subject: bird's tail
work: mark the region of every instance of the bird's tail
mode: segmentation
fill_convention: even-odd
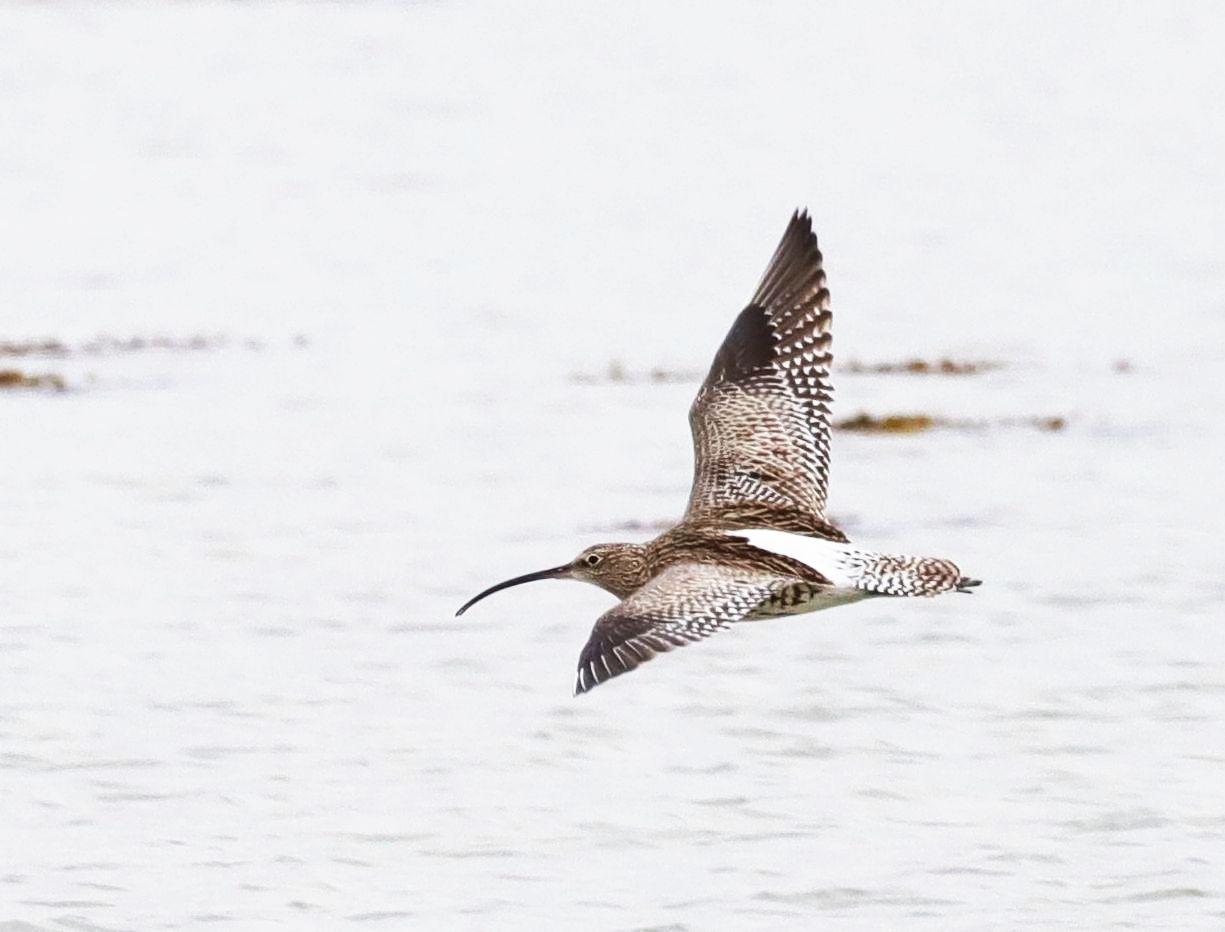
[[[852,581],[854,587],[882,595],[901,596],[932,596],[948,591],[969,592],[974,587],[980,585],[982,581],[964,576],[955,564],[945,559],[864,552],[847,548],[840,561],[842,569]]]
[[[964,576],[955,564],[945,559],[876,553],[860,550],[851,544],[771,529],[750,529],[733,530],[725,532],[764,551],[788,557],[812,568],[836,587],[859,590],[880,595],[903,596],[930,596],[949,591],[967,592],[981,581]]]

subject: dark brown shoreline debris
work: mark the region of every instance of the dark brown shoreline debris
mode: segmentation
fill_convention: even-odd
[[[54,373],[31,374],[15,369],[0,369],[0,389],[47,389],[57,391],[67,391],[67,385],[62,376]]]
[[[1059,416],[1049,416],[1045,417],[1034,417],[1027,420],[1029,424],[1041,430],[1054,432],[1063,430],[1067,424],[1066,418]]]
[[[571,377],[572,381],[582,384],[642,384],[646,383],[657,384],[676,384],[697,383],[701,381],[702,373],[696,371],[672,370],[661,367],[655,367],[644,372],[631,372],[618,360],[612,360],[603,373],[574,373]]]
[[[223,334],[198,333],[184,337],[175,337],[163,335],[120,337],[100,335],[76,345],[70,345],[60,340],[51,338],[22,341],[0,341],[0,356],[22,357],[27,356],[63,357],[75,354],[92,355],[122,354],[151,350],[197,352],[224,349],[235,345],[251,351],[261,351],[267,346],[264,341],[253,338],[235,339]],[[311,343],[306,335],[298,333],[291,338],[290,345],[296,348],[307,348]]]
[[[1004,368],[1004,362],[990,360],[968,361],[960,361],[946,357],[930,361],[916,357],[896,362],[867,363],[857,360],[851,360],[835,367],[837,371],[855,374],[911,374],[966,375],[979,374]]]
[[[70,347],[58,340],[50,339],[22,342],[0,341],[0,356],[24,356],[29,355],[52,356],[66,356],[71,352]]]
[[[591,533],[610,532],[647,533],[656,534],[673,526],[675,519],[665,518],[649,521],[629,520],[608,525],[600,525],[580,528],[583,531]]]
[[[197,352],[224,348],[230,345],[229,337],[222,335],[195,334],[184,338],[179,338],[157,335],[150,337],[135,336],[127,338],[119,338],[108,336],[100,336],[83,344],[79,348],[81,352],[91,355],[138,352],[148,350],[164,350]]]
[[[937,419],[928,415],[914,414],[890,415],[878,417],[861,412],[855,416],[838,421],[833,424],[835,429],[851,431],[883,433],[913,433],[929,429],[939,423]]]
[[[992,360],[956,360],[946,357],[935,360],[926,360],[917,357],[895,362],[867,363],[855,359],[835,366],[837,373],[864,374],[975,375],[1005,368],[1005,362]],[[670,384],[699,383],[704,374],[696,370],[670,369],[658,366],[647,370],[631,371],[619,360],[612,360],[602,373],[574,373],[571,377],[574,382],[585,384]]]
[[[854,432],[890,434],[907,434],[920,432],[935,428],[963,430],[967,431],[988,429],[996,427],[1027,427],[1046,432],[1062,431],[1067,425],[1067,418],[1060,416],[1041,416],[1002,418],[993,421],[943,418],[925,414],[899,414],[879,416],[861,412],[855,416],[837,421],[833,425],[834,429]]]

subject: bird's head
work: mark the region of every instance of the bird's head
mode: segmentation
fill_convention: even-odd
[[[492,593],[517,585],[543,579],[576,579],[592,583],[620,598],[626,597],[646,582],[645,545],[628,543],[596,544],[585,549],[569,563],[557,567],[519,576],[494,585],[475,596],[463,605],[456,614],[461,615],[471,606]]]

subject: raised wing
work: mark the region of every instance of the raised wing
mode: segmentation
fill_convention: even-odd
[[[720,514],[738,508],[767,513],[774,511],[811,516],[816,533],[828,528],[832,537],[842,535],[823,521],[829,464],[829,431],[831,315],[822,258],[808,213],[794,214],[750,304],[741,312],[722,344],[689,412],[695,447],[695,476],[687,513],[688,520],[717,520]]]
[[[627,672],[659,654],[707,637],[750,614],[768,595],[798,581],[762,571],[717,564],[685,563],[669,567],[598,619],[579,659],[574,695],[586,692],[604,681]]]

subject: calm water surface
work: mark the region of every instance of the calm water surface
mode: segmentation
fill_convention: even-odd
[[[821,922],[854,928],[1220,928],[1225,925],[1225,583],[1220,572],[1225,211],[1222,22],[1215,8],[902,12],[792,3],[716,16],[646,6],[524,9],[481,4],[75,6],[2,4],[0,26],[0,340],[59,338],[69,354],[0,357],[0,367],[61,374],[70,391],[0,393],[0,930],[419,928],[773,929]],[[710,357],[798,203],[813,207],[830,271],[838,358],[877,362],[915,356],[999,360],[1003,369],[965,377],[837,374],[837,414],[923,412],[984,425],[903,436],[836,435],[831,511],[855,539],[880,548],[948,556],[986,583],[972,598],[869,602],[827,613],[745,627],[662,659],[577,701],[569,696],[576,654],[609,597],[590,587],[546,583],[502,593],[456,621],[454,608],[492,581],[561,562],[596,540],[643,539],[682,510],[691,466],[685,410]],[[94,335],[168,337],[171,347],[88,352]],[[1058,433],[1000,423],[1038,415],[1067,418]]]

